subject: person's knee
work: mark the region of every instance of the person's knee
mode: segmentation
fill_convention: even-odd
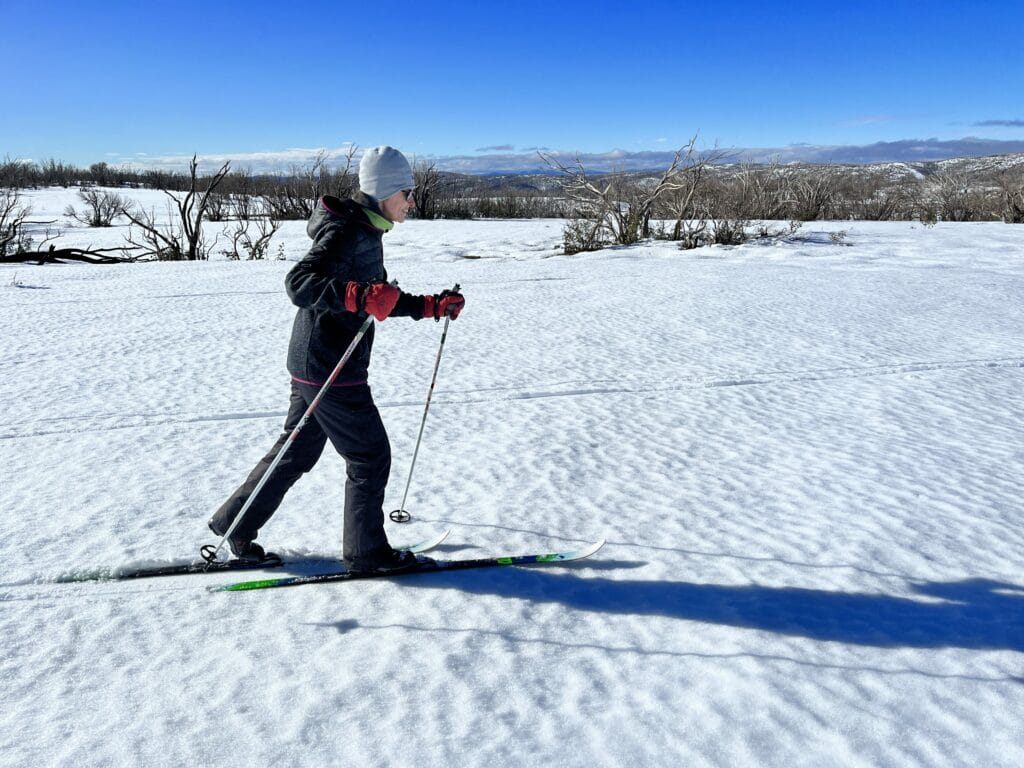
[[[374,451],[346,457],[349,477],[353,480],[370,483],[386,483],[391,467],[391,454],[389,446],[386,445]]]

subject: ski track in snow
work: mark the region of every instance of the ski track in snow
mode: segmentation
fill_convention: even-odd
[[[462,283],[469,304],[450,332],[408,503],[414,522],[388,531],[401,544],[452,528],[441,558],[547,551],[607,537],[608,545],[592,559],[567,567],[453,573],[245,594],[207,594],[205,585],[239,580],[239,574],[86,584],[52,584],[65,570],[187,561],[210,539],[204,520],[274,441],[288,400],[284,358],[293,312],[281,288],[288,262],[0,267],[0,501],[5,511],[0,547],[0,765],[733,766],[1020,766],[1024,760],[1024,528],[1021,517],[1024,404],[1024,247],[1020,228],[1001,224],[941,225],[813,223],[793,242],[681,253],[665,242],[572,257],[557,256],[560,222],[408,222],[385,240],[389,273],[414,293]],[[403,490],[440,333],[438,324],[394,319],[379,327],[371,383],[390,434],[394,460],[386,509],[395,507]],[[331,556],[339,544],[344,467],[330,453],[290,494],[260,540],[294,557]],[[122,233],[70,229],[62,245],[116,245]],[[75,202],[72,191],[34,192],[39,217]],[[304,223],[294,222],[277,235],[291,259],[305,251]],[[826,235],[847,230],[843,245]]]

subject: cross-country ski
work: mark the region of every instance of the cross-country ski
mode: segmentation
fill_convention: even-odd
[[[234,559],[209,563],[201,561],[144,567],[117,567],[71,570],[61,574],[54,581],[58,583],[116,580],[127,580],[158,577],[241,571],[260,570],[299,565],[306,567],[340,565],[340,561],[336,559],[307,557],[299,559],[273,556],[260,561],[253,562]],[[413,553],[421,553],[430,551],[446,540],[451,532],[449,528],[435,537],[413,545],[400,548]]]
[[[255,590],[323,583],[358,580],[461,570],[509,566],[554,565],[588,558],[604,546],[605,541],[601,540],[582,549],[544,554],[484,557],[462,560],[439,560],[427,559],[415,566],[402,571],[389,573],[337,571],[298,576],[263,579],[210,587],[210,592],[230,592]]]

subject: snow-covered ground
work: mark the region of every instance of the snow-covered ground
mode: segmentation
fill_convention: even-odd
[[[204,522],[277,436],[288,399],[284,357],[293,311],[281,286],[289,261],[0,267],[0,686],[0,764],[7,766],[1024,766],[1024,228],[1001,224],[813,223],[786,243],[684,252],[660,243],[569,257],[559,255],[559,222],[407,222],[384,240],[389,271],[408,291],[427,292],[462,283],[468,309],[451,328],[410,495],[411,524],[388,526],[394,543],[412,542],[451,527],[441,558],[559,550],[607,537],[605,550],[576,566],[462,572],[248,593],[209,594],[206,585],[240,580],[231,574],[71,585],[51,581],[67,569],[192,558],[210,537]],[[395,461],[387,509],[399,503],[441,333],[436,323],[393,319],[379,326],[371,382],[391,437]],[[260,539],[291,556],[338,552],[344,467],[330,452],[296,487]],[[103,231],[67,229],[59,245],[118,245],[124,228]],[[76,201],[72,191],[36,192],[37,219]],[[303,223],[292,223],[276,236],[292,259],[307,248]]]

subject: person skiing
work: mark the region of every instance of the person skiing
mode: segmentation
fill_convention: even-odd
[[[291,377],[290,404],[282,435],[244,481],[207,522],[217,536],[224,536],[369,315],[379,321],[398,316],[415,318],[457,318],[466,303],[461,293],[449,289],[433,295],[410,295],[388,281],[383,261],[382,238],[415,207],[413,172],[407,159],[395,147],[379,146],[363,153],[358,171],[359,191],[348,200],[324,195],[308,221],[307,232],[313,241],[308,254],[289,271],[285,283],[289,298],[298,307],[288,348],[287,367]],[[384,529],[383,501],[391,464],[390,443],[367,381],[374,331],[372,323],[339,375],[226,542],[236,558],[254,563],[275,558],[255,542],[260,528],[272,517],[290,487],[318,462],[328,439],[347,464],[344,508],[343,559],[348,570],[389,572],[416,566],[414,554],[391,548]]]

